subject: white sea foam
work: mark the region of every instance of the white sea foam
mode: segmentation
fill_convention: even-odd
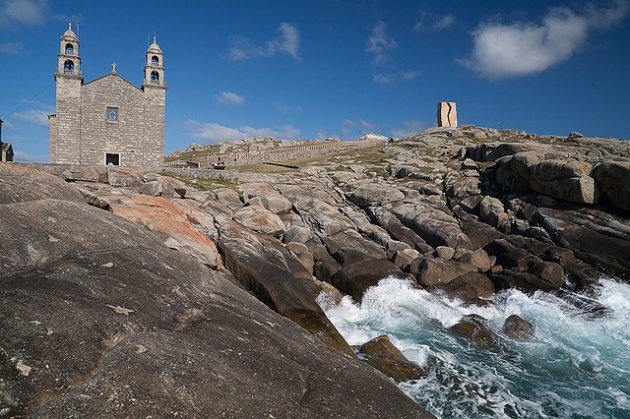
[[[407,281],[388,277],[367,291],[359,305],[346,296],[339,306],[322,304],[327,315],[350,344],[359,345],[381,334],[388,334],[393,342],[410,359],[429,370],[427,379],[400,384],[402,390],[440,417],[624,417],[630,409],[630,285],[607,279],[601,280],[601,292],[596,298],[569,294],[562,296],[539,292],[529,295],[513,290],[498,294],[493,300],[494,306],[482,307],[466,306],[461,302],[415,288]],[[482,316],[496,337],[497,345],[489,348],[480,346],[448,330],[463,317],[471,314]],[[517,314],[531,322],[535,327],[533,337],[521,343],[507,338],[500,332],[504,321],[511,314]]]

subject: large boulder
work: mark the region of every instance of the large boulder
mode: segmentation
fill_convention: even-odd
[[[595,166],[592,173],[602,197],[611,204],[623,210],[630,211],[630,162],[604,162]]]
[[[400,220],[390,212],[381,207],[374,206],[368,208],[368,213],[372,221],[376,223],[385,229],[391,237],[398,241],[405,243],[419,252],[425,254],[433,251],[433,248],[429,245],[411,229],[402,224]]]
[[[424,287],[429,288],[448,284],[456,278],[470,272],[476,272],[477,268],[472,265],[452,260],[450,261],[434,258],[424,257],[417,260],[410,270],[416,274],[417,282]]]
[[[479,205],[479,219],[496,228],[503,232],[508,233],[510,232],[510,221],[508,215],[505,211],[503,204],[499,199],[489,196],[485,196],[481,201]]]
[[[384,374],[392,378],[397,382],[421,379],[425,374],[424,370],[419,366],[408,360],[396,346],[394,346],[387,335],[381,335],[367,342],[360,347],[359,352],[359,356],[366,362]]]
[[[484,274],[476,272],[470,272],[457,277],[441,288],[446,291],[448,295],[454,298],[457,298],[467,303],[480,305],[483,304],[482,300],[490,297],[494,294],[495,290],[493,282]]]
[[[560,160],[545,160],[533,166],[529,184],[532,190],[556,198],[572,202],[592,204],[597,202],[598,197],[594,179],[589,176],[592,168],[590,163],[573,160],[568,161]]]
[[[276,214],[262,207],[254,206],[246,206],[235,211],[233,216],[236,221],[246,227],[257,232],[278,237],[282,236],[285,229],[284,223],[282,221]]]
[[[393,208],[392,213],[405,225],[410,228],[424,240],[433,247],[442,246],[447,246],[455,249],[462,248],[471,249],[470,239],[462,231],[456,218],[442,211],[420,202],[415,203],[404,203]]]
[[[593,208],[567,208],[563,209],[543,208],[538,208],[533,218],[547,231],[555,243],[572,250],[579,259],[607,273],[624,278],[630,278],[630,220],[624,216],[615,215]]]
[[[330,278],[330,282],[337,288],[346,294],[350,295],[357,301],[361,301],[364,293],[371,287],[377,285],[380,280],[392,275],[402,278],[406,278],[409,276],[404,273],[394,264],[386,259],[366,259],[344,266]]]
[[[505,334],[509,337],[518,340],[524,340],[530,337],[533,331],[533,327],[528,321],[517,315],[513,314],[506,318],[503,325],[502,329]]]
[[[217,216],[220,238],[218,245],[224,258],[225,265],[241,284],[270,308],[297,323],[315,335],[329,346],[351,355],[354,353],[344,339],[331,323],[315,300],[320,291],[312,279],[312,275],[302,264],[300,260],[274,239],[246,229],[224,216]]]
[[[371,185],[361,186],[357,188],[348,195],[348,199],[363,208],[374,205],[383,205],[404,199],[404,194],[399,190],[390,186],[379,184],[369,184]]]
[[[323,236],[321,239],[326,246],[330,254],[340,263],[344,266],[355,263],[360,262],[365,259],[387,259],[387,255],[383,249],[375,243],[363,237],[354,230],[348,230],[328,236]]]

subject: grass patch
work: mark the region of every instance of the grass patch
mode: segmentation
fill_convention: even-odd
[[[237,190],[237,183],[227,179],[219,178],[214,178],[210,179],[204,178],[197,178],[182,176],[169,172],[164,172],[160,174],[182,181],[188,187],[204,192],[209,192],[217,189],[226,188]]]

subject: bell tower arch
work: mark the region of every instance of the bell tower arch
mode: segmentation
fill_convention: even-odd
[[[72,24],[69,22],[68,30],[60,37],[60,48],[58,56],[57,70],[55,74],[55,77],[61,76],[70,77],[82,80],[81,64],[81,60],[79,52],[79,39],[72,29]]]
[[[155,36],[153,42],[149,47],[146,53],[146,58],[144,70],[144,82],[143,86],[162,87],[167,87],[164,79],[164,65],[163,60],[164,58],[163,53],[156,41],[156,37]]]
[[[73,24],[69,23],[68,27],[59,40],[59,52],[57,56],[57,66],[54,76],[56,83],[56,109],[55,114],[49,117],[50,131],[50,145],[49,156],[52,163],[80,164],[82,160],[81,121],[81,94],[83,82],[81,67],[80,46],[78,37],[72,29]]]

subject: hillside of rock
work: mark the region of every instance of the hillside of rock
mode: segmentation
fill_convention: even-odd
[[[318,305],[322,292],[332,304],[347,294],[359,302],[367,289],[392,274],[426,290],[445,293],[469,304],[492,304],[487,299],[504,288],[553,293],[557,296],[598,293],[597,280],[604,275],[630,281],[630,144],[621,140],[583,137],[576,133],[564,138],[464,126],[431,129],[410,138],[327,158],[278,173],[254,173],[194,171],[154,174],[119,168],[74,167],[55,178],[28,167],[0,165],[0,203],[5,218],[0,246],[2,308],[3,382],[9,415],[106,411],[116,415],[150,415],[163,408],[194,416],[208,411],[233,417],[248,416],[257,409],[275,417],[413,417],[426,415],[370,364],[397,380],[421,379],[422,371],[404,358],[385,336],[371,356],[349,346]],[[453,326],[452,332],[484,345],[494,342],[482,319],[474,317]],[[504,326],[506,336],[528,337],[520,318]],[[567,299],[567,304],[581,304],[579,299]]]

